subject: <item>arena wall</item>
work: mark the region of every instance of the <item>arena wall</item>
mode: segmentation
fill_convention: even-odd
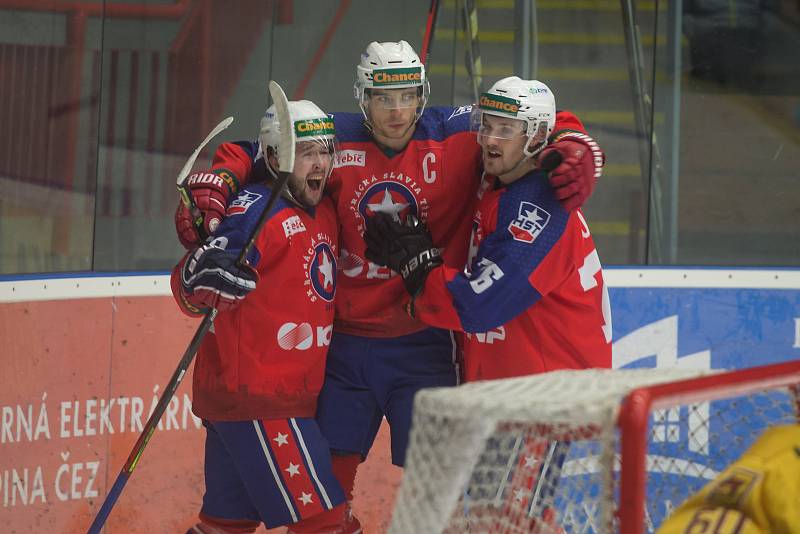
[[[125,461],[161,389],[166,385],[198,322],[182,315],[172,300],[166,274],[22,276],[0,278],[0,503],[6,532],[85,532]],[[614,268],[603,271],[610,290],[613,320],[615,367],[654,367],[678,366],[717,369],[741,368],[793,359],[800,357],[800,270],[747,269],[660,269]],[[203,434],[200,421],[191,414],[191,373],[179,389],[107,523],[109,533],[181,532],[194,521],[203,492],[202,467]],[[372,455],[359,472],[355,507],[367,533],[384,530],[401,472],[389,466],[388,435],[384,427]],[[482,340],[502,348],[504,331],[487,332]]]

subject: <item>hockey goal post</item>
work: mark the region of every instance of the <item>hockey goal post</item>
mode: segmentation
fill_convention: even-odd
[[[389,532],[393,534],[418,533],[544,533],[581,532],[636,534],[654,532],[671,511],[735,460],[770,425],[798,423],[800,360],[734,371],[720,372],[676,368],[653,369],[560,371],[538,375],[468,384],[459,387],[424,390],[416,396],[406,465]]]

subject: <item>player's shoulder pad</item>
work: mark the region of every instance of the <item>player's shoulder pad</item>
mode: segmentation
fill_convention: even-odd
[[[544,171],[536,170],[509,185],[500,197],[496,225],[498,230],[507,226],[509,231],[515,240],[525,244],[531,244],[542,234],[552,235],[554,239],[558,239],[566,227],[570,214],[563,207],[555,196]]]
[[[339,141],[343,143],[350,142],[370,142],[372,138],[371,134],[364,124],[364,117],[362,113],[353,113],[337,112],[333,114],[336,136]]]
[[[229,204],[227,209],[226,218],[223,222],[238,226],[240,230],[248,230],[254,228],[272,193],[272,187],[264,182],[247,185]],[[271,209],[267,219],[270,219],[284,209],[295,207],[285,198],[280,196]]]
[[[506,187],[506,195],[511,200],[528,201],[535,202],[552,214],[557,215],[565,220],[569,217],[569,213],[562,205],[556,197],[553,189],[549,182],[546,171],[536,169]]]
[[[259,151],[259,145],[258,141],[249,141],[242,140],[229,143],[235,146],[242,150],[249,157],[251,161],[255,161],[258,155]]]
[[[427,140],[442,141],[451,136],[460,133],[469,131],[471,106],[463,106],[458,108],[439,106],[434,106],[425,109],[422,115],[417,123],[417,127],[412,139],[417,140]]]
[[[794,469],[800,477],[800,461],[786,463],[785,458],[794,458],[800,460],[800,424],[792,424],[788,425],[778,425],[770,427],[758,438],[747,452],[746,456],[756,457],[766,464],[779,458],[783,469]]]

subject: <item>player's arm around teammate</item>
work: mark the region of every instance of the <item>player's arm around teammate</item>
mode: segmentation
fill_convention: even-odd
[[[501,80],[481,96],[481,106],[473,111],[473,123],[482,152],[483,167],[486,171],[474,217],[469,256],[465,270],[444,266],[439,251],[423,224],[403,224],[385,217],[376,217],[367,225],[367,257],[400,273],[411,298],[409,312],[430,325],[477,334],[467,338],[465,350],[465,376],[468,380],[526,374],[561,368],[610,367],[611,312],[599,260],[585,220],[580,210],[569,212],[561,206],[535,156],[545,149],[555,113],[554,96],[544,84],[512,77]],[[603,158],[595,145],[593,158]]]
[[[279,125],[273,107],[263,119],[260,141],[266,164],[258,170],[246,169],[253,177],[231,202],[206,243],[188,252],[172,274],[173,291],[184,312],[197,314],[212,306],[220,310],[212,333],[206,336],[198,352],[193,379],[193,412],[202,419],[206,430],[204,471],[205,489],[199,523],[188,531],[193,534],[254,532],[261,522],[270,528],[288,524],[291,532],[357,533],[359,523],[350,516],[344,493],[333,472],[328,445],[313,417],[323,379],[327,347],[333,323],[338,225],[332,204],[323,191],[333,165],[335,142],[333,121],[311,101],[289,102],[291,125]],[[296,129],[295,168],[288,181],[288,190],[272,209],[247,258],[247,266],[239,267],[234,263],[253,231],[271,193],[277,167],[278,131],[282,126]]]
[[[401,280],[365,257],[364,222],[376,213],[388,213],[404,219],[408,213],[426,221],[445,250],[445,259],[460,267],[465,263],[473,201],[480,182],[480,150],[469,131],[469,108],[426,107],[429,90],[424,66],[407,42],[370,43],[356,68],[355,94],[361,113],[336,113],[334,119],[343,150],[327,188],[337,209],[341,228],[341,266],[336,305],[336,320],[327,363],[326,377],[316,413],[319,425],[335,452],[334,463],[349,496],[357,465],[367,455],[385,416],[391,428],[392,463],[403,465],[414,393],[425,387],[453,385],[457,383],[453,336],[448,330],[432,328],[406,314],[399,302],[404,292]],[[563,179],[557,190],[568,208],[586,200],[602,164],[587,152],[584,138],[554,142],[562,161],[552,175]],[[574,115],[560,112],[555,123],[560,134],[582,133],[582,126]],[[235,149],[226,154],[239,159],[253,158],[252,151]],[[177,220],[190,227],[186,210],[179,208]],[[251,171],[238,177],[241,185],[262,161],[256,158]],[[219,186],[221,182],[211,180],[206,186]],[[223,197],[227,189],[220,186],[217,192]]]
[[[405,149],[415,132],[415,127],[427,104],[430,91],[423,67],[420,82],[416,87],[394,88],[392,83],[372,83],[373,69],[366,68],[374,57],[405,52],[404,62],[400,67],[408,67],[417,55],[406,41],[395,43],[370,43],[362,57],[363,77],[371,79],[369,84],[361,84],[360,93],[358,78],[361,72],[357,73],[357,98],[371,135],[378,144],[392,151],[399,152]],[[223,142],[215,152],[212,164],[208,170],[190,175],[187,183],[203,216],[204,223],[202,229],[195,228],[192,216],[182,203],[178,204],[175,215],[175,227],[181,242],[187,249],[200,244],[204,236],[212,232],[224,218],[226,205],[250,179],[253,162],[258,156],[253,151],[253,142]],[[592,149],[596,144],[587,134],[580,120],[569,111],[558,111],[551,141],[547,149],[540,154],[542,160],[554,151],[559,154],[560,163],[547,176],[557,197],[567,211],[578,208],[589,198],[602,172],[604,159],[597,160]]]

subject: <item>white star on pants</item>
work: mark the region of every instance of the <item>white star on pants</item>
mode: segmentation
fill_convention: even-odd
[[[288,443],[288,434],[283,434],[279,432],[278,431],[277,437],[272,439],[277,443],[278,447],[289,444]]]
[[[299,475],[299,465],[295,464],[294,464],[290,462],[289,467],[285,469],[289,474],[291,479],[294,475]]]
[[[305,505],[309,504],[314,501],[313,500],[312,495],[304,492],[302,492],[301,497],[298,499]]]

